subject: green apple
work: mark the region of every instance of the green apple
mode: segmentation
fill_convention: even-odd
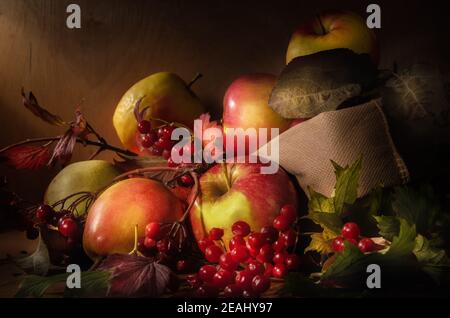
[[[364,20],[358,15],[352,12],[339,10],[337,11],[327,11],[320,14],[301,25],[298,28],[293,34],[290,40],[286,56],[286,64],[296,57],[308,55],[321,51],[329,50],[339,48],[346,48],[350,49],[356,53],[366,53],[370,55],[375,64],[378,64],[379,54],[377,41],[374,32],[368,28]]]
[[[73,194],[80,192],[95,192],[107,186],[112,182],[114,178],[118,176],[121,172],[112,164],[103,160],[89,160],[70,164],[59,172],[50,183],[45,193],[44,198],[44,203],[51,205]],[[76,215],[80,216],[86,213],[86,208],[84,204],[79,204],[75,213]],[[75,196],[66,201],[65,208],[66,208],[80,196]],[[57,209],[61,208],[59,205]]]

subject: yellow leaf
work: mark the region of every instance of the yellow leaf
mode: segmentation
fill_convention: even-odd
[[[322,233],[323,238],[328,241],[333,239],[340,235],[339,234],[327,228],[325,228]]]
[[[327,254],[332,252],[332,251],[329,240],[325,239],[323,233],[313,233],[315,234],[311,234],[311,241],[308,247],[305,249],[305,253],[309,251],[316,251],[320,253],[321,254]]]

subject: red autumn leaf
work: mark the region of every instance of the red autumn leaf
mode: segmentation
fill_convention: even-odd
[[[167,289],[170,283],[172,273],[170,269],[166,266],[155,262],[154,259],[135,255],[123,254],[113,254],[109,256],[99,265],[98,270],[110,271],[112,275],[109,295],[116,296],[134,296],[157,297],[162,295]]]
[[[17,169],[38,169],[43,167],[49,162],[50,158],[50,152],[48,146],[42,146],[22,145],[20,146],[16,146],[3,151],[0,155],[9,165]]]
[[[50,124],[58,126],[62,126],[66,124],[60,117],[51,113],[39,105],[39,104],[36,98],[31,91],[28,96],[28,98],[26,95],[23,88],[21,92],[24,106],[29,110],[36,116],[40,118],[44,121]]]
[[[49,165],[53,164],[54,162],[59,161],[64,165],[68,163],[72,156],[76,142],[78,137],[85,138],[89,132],[87,128],[87,122],[79,109],[76,109],[76,120],[71,123],[71,127],[67,130],[63,137],[59,140],[54,149],[53,154],[49,162]]]

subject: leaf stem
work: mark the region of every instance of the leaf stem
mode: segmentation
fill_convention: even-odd
[[[320,35],[325,35],[327,33],[321,19],[320,14],[317,14],[317,19],[321,28],[322,34]]]
[[[230,190],[231,186],[231,181],[229,179],[228,170],[227,165],[225,161],[222,161],[221,164],[223,172],[225,176],[227,188],[227,190]]]
[[[143,256],[143,254],[139,252],[138,247],[138,224],[135,224],[134,229],[134,244],[133,248],[129,253],[129,255],[134,255]]]

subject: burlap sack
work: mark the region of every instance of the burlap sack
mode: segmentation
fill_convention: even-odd
[[[343,166],[353,163],[362,156],[362,167],[359,184],[358,195],[363,196],[373,188],[380,185],[389,186],[401,184],[407,182],[409,178],[407,167],[397,151],[390,135],[387,122],[378,99],[350,108],[322,113],[286,131],[279,136],[280,157],[279,164],[285,169],[296,177],[304,191],[308,196],[308,187],[327,196],[332,196],[336,179],[330,159]]]

